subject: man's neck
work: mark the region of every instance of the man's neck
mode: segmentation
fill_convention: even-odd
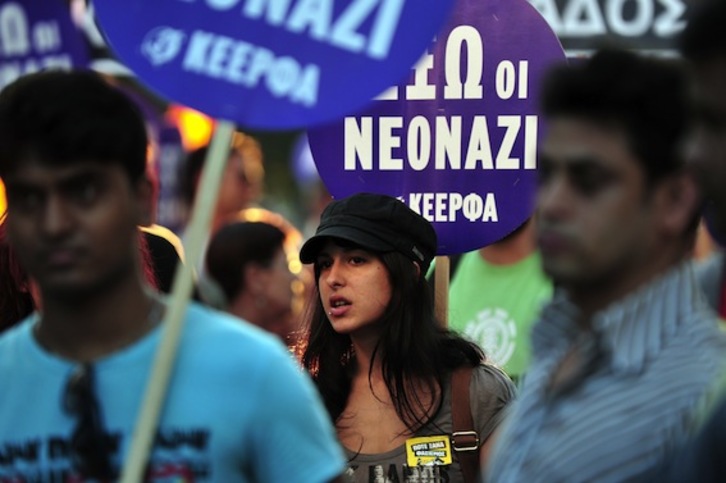
[[[80,303],[70,303],[59,298],[47,297],[44,301],[42,317],[35,330],[35,338],[45,349],[67,359],[90,362],[115,352],[137,341],[157,325],[161,317],[161,302],[138,281],[122,287],[89,296]]]
[[[653,260],[650,264],[641,266],[638,270],[626,275],[613,275],[609,281],[596,285],[575,284],[566,288],[574,305],[580,310],[581,316],[578,322],[585,330],[591,329],[593,318],[596,314],[645,286],[675,267],[684,260],[684,255],[671,257],[664,257]]]

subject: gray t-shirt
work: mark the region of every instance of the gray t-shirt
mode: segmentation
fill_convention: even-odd
[[[458,462],[451,454],[449,442],[448,450],[445,445],[452,430],[451,399],[451,386],[449,380],[444,386],[444,400],[441,409],[430,425],[420,430],[402,446],[383,454],[362,454],[346,449],[346,454],[349,460],[348,474],[351,482],[360,483],[444,483],[463,483],[463,477]],[[504,417],[504,408],[513,399],[515,392],[514,384],[501,370],[483,363],[473,371],[470,386],[470,403],[473,420],[481,442],[485,441]],[[436,459],[440,454],[443,461],[453,460],[451,464],[426,464],[432,459]],[[422,457],[417,466],[411,458]],[[418,440],[423,437],[431,437],[431,439]]]

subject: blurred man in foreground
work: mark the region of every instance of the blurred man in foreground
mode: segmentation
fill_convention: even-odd
[[[716,318],[706,305],[696,285],[688,259],[699,217],[700,199],[695,182],[684,168],[679,146],[686,129],[687,108],[685,78],[675,66],[620,51],[601,51],[588,61],[552,72],[544,88],[543,109],[549,128],[539,154],[539,186],[537,196],[537,238],[544,269],[559,288],[551,304],[546,307],[532,333],[533,363],[494,448],[488,475],[491,482],[626,481],[643,474],[682,445],[696,424],[699,407],[707,400],[726,355],[726,343],[718,331]]]

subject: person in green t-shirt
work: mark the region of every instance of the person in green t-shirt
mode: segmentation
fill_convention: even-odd
[[[529,333],[543,303],[551,298],[554,286],[542,271],[539,254],[536,250],[533,235],[533,222],[529,220],[515,231],[495,244],[463,254],[453,270],[449,291],[449,325],[451,329],[471,339],[482,347],[490,361],[500,366],[516,382],[525,372],[530,360],[530,348]]]

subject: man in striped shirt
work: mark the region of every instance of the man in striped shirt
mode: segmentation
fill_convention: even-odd
[[[685,169],[678,149],[686,128],[687,107],[685,78],[675,66],[622,51],[600,51],[589,60],[553,71],[543,89],[543,111],[548,120],[547,134],[539,154],[539,187],[537,195],[537,239],[545,271],[559,287],[551,303],[545,308],[532,333],[533,363],[494,448],[485,480],[493,482],[627,481],[641,476],[682,446],[695,427],[723,369],[726,342],[717,327],[717,319],[704,302],[687,260],[697,224],[700,198],[695,181]]]
[[[726,230],[726,191],[723,186],[726,181],[726,29],[726,3],[721,0],[712,0],[703,3],[692,17],[681,39],[681,51],[690,64],[694,81],[693,98],[694,128],[688,144],[688,161],[696,168],[710,211],[712,228],[717,230],[716,237],[721,241]],[[696,481],[700,483],[721,482],[726,478],[726,395],[722,394],[719,405],[696,438],[689,445],[642,481],[668,482]],[[717,272],[712,274],[712,291],[715,300],[721,299],[721,309],[724,310],[723,263],[716,265]]]

